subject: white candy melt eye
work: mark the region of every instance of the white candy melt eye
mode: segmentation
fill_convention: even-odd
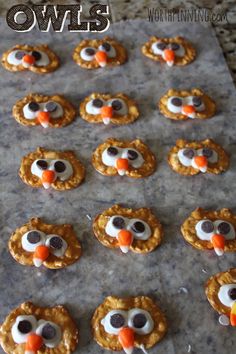
[[[185,55],[185,51],[184,47],[181,44],[174,42],[172,44],[171,42],[168,46],[168,50],[169,49],[173,50],[176,56],[181,57]]]
[[[122,151],[122,149],[115,147],[111,146],[104,150],[102,154],[102,162],[107,166],[115,166],[115,162],[117,158],[121,157]]]
[[[45,159],[37,159],[39,160],[35,160],[31,166],[31,170],[32,174],[33,174],[41,178],[42,176],[43,171],[49,169],[50,165],[50,161]]]
[[[191,166],[192,164],[192,160],[195,155],[196,155],[196,151],[194,149],[188,148],[184,148],[186,149],[180,149],[178,152],[178,157],[181,164],[187,167]]]
[[[104,329],[107,333],[111,334],[118,335],[119,331],[124,327],[127,326],[127,312],[122,310],[113,310],[109,312],[101,322],[104,327]]]
[[[45,346],[49,348],[54,348],[58,345],[61,340],[61,336],[62,336],[60,327],[56,324],[50,321],[42,320],[41,319],[38,323],[38,327],[35,333],[41,336],[42,336],[43,340]]]
[[[122,154],[122,158],[127,158],[129,161],[129,163],[132,167],[137,168],[141,167],[144,162],[144,160],[141,154],[135,149],[130,148],[128,149],[123,149]]]
[[[96,115],[100,114],[100,111],[104,104],[104,101],[102,99],[98,98],[91,100],[86,104],[86,112],[89,114]]]
[[[234,226],[230,223],[226,221],[222,220],[217,220],[214,222],[215,230],[216,228],[216,233],[219,234],[223,235],[227,240],[231,240],[235,239],[235,230]]]
[[[23,107],[23,113],[25,118],[28,119],[35,119],[37,116],[37,114],[42,108],[40,104],[34,101],[31,101]]]
[[[57,235],[48,235],[46,241],[46,246],[50,247],[50,252],[56,256],[57,257],[63,257],[67,248],[67,244],[65,240],[61,237]]]
[[[158,55],[162,55],[163,51],[167,48],[167,44],[163,42],[159,41],[154,43],[153,43],[151,47],[152,50],[154,54]]]
[[[133,234],[135,239],[146,240],[151,236],[151,230],[148,224],[142,220],[136,219],[131,219],[129,222],[127,229],[132,231]]]
[[[54,101],[50,101],[46,103],[45,103],[44,107],[44,111],[48,112],[50,113],[50,117],[55,118],[59,118],[63,116],[63,110],[62,106],[58,103]]]
[[[39,50],[35,51],[32,51],[30,54],[34,57],[35,61],[34,65],[37,66],[46,66],[50,64],[50,60],[48,56],[45,52],[41,51],[37,51]]]
[[[16,318],[15,322],[12,327],[11,332],[14,342],[18,344],[25,343],[27,339],[28,334],[35,331],[37,326],[37,321],[35,317],[31,315],[21,315]]]
[[[134,331],[138,334],[143,335],[151,333],[154,327],[154,323],[150,313],[142,309],[136,308],[131,310],[130,310],[128,314],[128,325],[129,327],[134,329]]]
[[[42,245],[45,243],[45,234],[42,232],[38,230],[33,230],[29,231],[23,235],[21,240],[22,248],[27,251],[30,252],[34,252],[37,246]]]
[[[128,111],[128,109],[126,104],[124,100],[116,98],[115,98],[108,101],[107,104],[112,107],[115,114],[120,115],[127,115]]]
[[[196,233],[199,239],[200,238],[202,240],[210,241],[212,236],[215,232],[215,228],[213,222],[209,220],[205,219],[198,222],[195,227]]]
[[[181,113],[182,109],[183,101],[183,99],[179,97],[170,97],[169,99],[168,97],[167,106],[168,110],[173,113]]]
[[[105,230],[108,235],[112,237],[117,237],[120,230],[125,229],[126,229],[126,221],[127,221],[124,217],[117,215],[115,215],[111,217],[106,226]]]
[[[209,148],[202,148],[204,149],[199,149],[197,152],[197,154],[201,156],[205,156],[206,157],[208,162],[211,163],[216,163],[218,160],[218,154],[213,150]]]
[[[56,173],[57,177],[59,177],[60,180],[64,181],[69,178],[73,174],[73,170],[72,166],[69,161],[65,160],[53,160],[52,162],[53,168]]]
[[[195,107],[196,111],[202,112],[205,108],[205,106],[202,98],[200,97],[202,96],[190,96],[189,98],[188,96],[189,102],[189,103]]]
[[[236,299],[236,284],[226,284],[221,286],[218,293],[218,297],[221,303],[226,306],[229,307],[230,307],[235,303]]]
[[[12,65],[21,65],[22,63],[22,58],[23,58],[25,54],[29,54],[27,52],[20,50],[12,50],[14,51],[10,52],[7,58],[8,63]]]
[[[103,51],[106,52],[106,53],[109,58],[113,58],[116,57],[116,51],[114,47],[109,43],[108,42],[104,42],[103,44],[102,42],[102,46],[101,44],[98,49],[99,51]]]
[[[94,48],[90,47],[85,47],[87,48],[83,48],[80,53],[81,58],[86,61],[90,61],[94,60],[94,57],[96,53],[96,50]]]

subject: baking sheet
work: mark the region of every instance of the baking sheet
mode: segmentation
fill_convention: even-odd
[[[204,282],[213,274],[235,266],[235,254],[227,254],[220,259],[212,253],[197,251],[184,241],[180,234],[180,225],[190,212],[198,206],[209,208],[232,207],[236,213],[234,192],[235,182],[235,122],[236,104],[235,89],[219,45],[211,28],[200,24],[176,23],[161,23],[155,24],[142,20],[122,22],[112,25],[107,34],[114,36],[128,48],[129,60],[125,65],[108,70],[98,70],[88,71],[80,68],[72,60],[72,51],[80,39],[96,35],[64,32],[60,33],[41,33],[34,31],[23,34],[12,32],[2,20],[0,27],[3,39],[0,43],[0,53],[17,43],[48,43],[60,57],[62,62],[60,69],[51,74],[42,76],[27,72],[14,74],[0,68],[1,159],[0,170],[1,187],[0,290],[0,323],[10,310],[29,299],[39,305],[65,304],[74,316],[80,329],[80,342],[76,353],[86,354],[106,352],[93,341],[90,331],[90,319],[96,307],[110,294],[124,296],[145,294],[153,297],[165,312],[169,323],[168,335],[148,353],[182,354],[186,352],[199,353],[230,353],[236,345],[235,329],[221,327],[218,323],[216,313],[208,303],[204,294]],[[92,92],[124,92],[137,100],[141,113],[140,119],[132,125],[118,127],[89,124],[79,118],[71,125],[62,129],[27,128],[20,125],[11,117],[11,109],[16,100],[31,92],[46,94],[62,93],[78,107],[81,100]],[[24,267],[14,261],[7,250],[7,242],[12,231],[34,216],[39,216],[52,223],[73,223],[83,247],[83,255],[80,261],[70,267],[57,271]],[[117,202],[130,207],[151,207],[164,225],[165,237],[162,246],[149,255],[124,254],[104,248],[93,236],[90,221],[86,214],[93,216]],[[54,149],[74,149],[87,168],[86,182],[74,191],[61,192],[32,189],[24,184],[17,175],[21,157],[38,146]],[[90,164],[91,154],[98,144],[110,136],[125,139],[142,138],[152,149],[158,160],[157,172],[147,179],[137,180],[119,177],[111,178],[99,175]],[[219,176],[203,174],[191,178],[180,176],[171,171],[166,161],[167,152],[177,138],[202,139],[211,137],[224,146],[231,155],[231,166],[229,172]],[[196,120],[173,122],[163,117],[156,108],[156,102],[170,87],[181,88],[201,87],[217,101],[218,113],[214,118],[203,122]],[[140,47],[153,34],[161,36],[184,35],[195,44],[198,52],[197,60],[183,68],[175,67],[171,69],[150,60],[141,54]]]

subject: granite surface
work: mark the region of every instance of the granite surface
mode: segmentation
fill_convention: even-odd
[[[0,68],[1,161],[0,168],[0,189],[1,227],[0,250],[1,263],[0,272],[0,323],[10,310],[25,300],[30,300],[40,305],[65,304],[73,314],[80,329],[80,341],[77,353],[85,354],[106,353],[92,340],[89,321],[95,308],[110,294],[122,296],[146,294],[152,296],[165,312],[169,323],[168,335],[148,353],[173,354],[195,353],[204,354],[222,354],[233,353],[236,344],[235,329],[222,327],[218,323],[216,313],[207,302],[204,293],[204,283],[212,274],[235,266],[235,254],[227,254],[220,259],[212,253],[198,251],[186,244],[180,234],[180,225],[193,209],[199,206],[207,208],[232,207],[236,213],[234,192],[236,163],[235,124],[236,103],[235,89],[213,29],[196,24],[190,25],[178,23],[151,24],[146,21],[136,20],[113,24],[109,31],[128,48],[129,60],[124,66],[106,70],[87,71],[75,65],[71,57],[72,51],[81,38],[90,36],[76,33],[38,33],[34,31],[22,34],[11,32],[2,20],[0,29],[4,39],[0,44],[1,53],[16,43],[48,43],[61,59],[62,65],[59,70],[49,75],[39,76],[28,72],[12,74]],[[40,127],[28,128],[20,125],[11,117],[11,109],[16,100],[31,92],[48,93],[62,92],[78,107],[81,100],[92,91],[111,92],[123,91],[137,100],[141,113],[140,119],[132,125],[120,127],[90,125],[78,117],[73,124],[65,128],[44,130]],[[12,259],[7,248],[7,242],[12,231],[33,216],[39,216],[52,223],[73,223],[83,247],[83,256],[79,262],[63,270],[55,271],[21,266]],[[122,254],[103,247],[93,236],[88,214],[93,217],[99,212],[117,202],[132,207],[150,206],[164,225],[165,237],[162,246],[149,255]],[[76,190],[64,192],[34,190],[24,184],[17,175],[21,157],[38,146],[55,149],[74,149],[87,168],[86,181]],[[120,177],[110,178],[99,175],[93,168],[90,162],[92,150],[106,138],[111,136],[127,139],[140,137],[151,147],[159,162],[156,173],[145,180],[133,180]],[[230,170],[221,176],[203,174],[191,178],[180,176],[171,171],[166,160],[167,153],[177,138],[202,139],[212,137],[232,155]],[[203,122],[195,120],[183,122],[173,122],[161,116],[156,107],[156,102],[169,87],[189,88],[200,86],[217,101],[218,113],[214,118]],[[140,46],[156,31],[161,35],[188,34],[188,38],[195,44],[198,54],[196,61],[184,68],[161,66],[141,55]]]

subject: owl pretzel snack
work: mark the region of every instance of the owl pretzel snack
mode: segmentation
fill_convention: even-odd
[[[214,250],[217,255],[220,256],[224,254],[224,252],[236,252],[236,215],[234,215],[230,209],[223,208],[223,209],[212,211],[205,210],[201,208],[198,208],[192,212],[190,216],[186,219],[181,227],[181,231],[185,239],[194,247],[201,250]]]
[[[205,292],[208,300],[211,305],[214,309],[220,315],[219,320],[220,324],[225,326],[230,325],[236,328],[236,268],[232,268],[225,272],[221,272],[211,277],[207,282],[205,286]]]
[[[96,237],[105,247],[112,248],[119,248],[123,253],[127,253],[130,250],[136,253],[147,253],[152,251],[159,246],[163,237],[163,230],[161,225],[157,218],[152,213],[150,209],[146,208],[134,209],[128,208],[124,208],[119,205],[113,205],[112,207],[104,211],[96,217],[93,223],[93,230]]]
[[[139,112],[136,103],[130,98],[126,95],[122,93],[112,94],[107,94],[93,93],[85,98],[80,105],[80,114],[82,118],[90,123],[103,123],[107,125],[111,123],[115,125],[119,125],[128,124],[133,122],[139,117]]]
[[[61,95],[43,95],[34,93],[30,93],[22,99],[18,100],[13,107],[13,117],[21,124],[27,126],[33,126],[40,125],[44,128],[50,127],[55,128],[59,128],[65,126],[69,124],[74,120],[76,115],[76,111],[72,104]]]
[[[53,269],[58,269],[63,268],[77,261],[81,255],[81,246],[73,229],[73,226],[69,224],[65,224],[57,225],[44,223],[41,219],[36,217],[37,218],[31,218],[28,223],[16,229],[11,236],[8,243],[9,250],[13,258],[22,265],[39,267],[43,264],[46,268]]]
[[[61,191],[76,188],[81,184],[85,176],[85,168],[77,158],[73,151],[57,151],[47,150],[39,146],[35,151],[30,153],[24,157],[22,159],[19,171],[19,175],[23,182],[34,188],[39,188],[43,187],[47,189],[51,187],[56,190]]]
[[[132,141],[124,141],[112,138],[109,138],[103,143],[98,146],[94,152],[92,158],[92,163],[95,169],[100,173],[107,176],[113,176],[118,175],[123,176],[125,175],[132,178],[142,178],[150,175],[155,172],[156,166],[156,158],[147,145],[143,143],[140,139],[136,139]]]
[[[132,354],[134,349],[135,348],[139,348],[146,354],[146,350],[152,347],[162,339],[166,333],[167,329],[167,324],[165,316],[151,298],[144,296],[121,298],[113,296],[108,296],[104,301],[96,310],[91,321],[94,340],[105,349],[113,351],[123,351],[127,354]]]
[[[200,89],[196,88],[190,90],[176,90],[172,89],[168,90],[166,94],[162,96],[159,102],[159,107],[160,111],[164,116],[173,120],[177,120],[198,119],[205,119],[210,118],[215,115],[216,109],[216,105],[214,101]]]
[[[30,302],[23,303],[17,308],[11,311],[4,321],[0,328],[0,343],[5,353],[10,354],[72,354],[75,350],[78,344],[79,337],[78,330],[74,321],[64,306],[60,305],[52,307],[39,307]]]
[[[22,44],[23,45],[16,45],[12,48],[8,50],[3,54],[2,59],[2,64],[4,68],[8,70],[13,72],[29,70],[35,73],[43,74],[52,72],[56,70],[59,66],[59,59],[55,53],[46,45],[36,45],[34,46]]]
[[[179,36],[171,38],[164,38],[153,36],[142,46],[142,53],[149,58],[155,61],[158,61],[162,63],[166,63],[170,68],[174,65],[183,66],[188,64],[194,60],[196,55],[196,51],[190,42],[184,38]]]
[[[205,173],[219,174],[226,171],[229,167],[229,157],[225,150],[221,146],[210,139],[199,141],[187,141],[182,139],[176,140],[176,145],[172,147],[168,155],[168,162],[171,168],[176,172],[182,175],[190,175],[188,176],[199,174],[200,172]]]
[[[124,63],[127,59],[127,55],[126,50],[121,44],[114,39],[109,37],[105,37],[102,39],[88,39],[82,40],[79,44],[75,49],[73,53],[73,58],[76,63],[83,68],[88,69],[96,69],[100,67],[108,67],[120,65]]]

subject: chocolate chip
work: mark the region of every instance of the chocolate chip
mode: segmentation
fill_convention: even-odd
[[[33,112],[35,112],[39,111],[40,107],[38,103],[33,101],[31,101],[28,105],[29,110]]]
[[[190,159],[192,159],[194,157],[195,153],[193,149],[186,148],[185,150],[184,148],[183,154],[184,156]]]
[[[207,148],[203,148],[202,153],[202,155],[208,158],[209,158],[213,155],[213,151],[211,149]]]
[[[125,222],[123,218],[121,217],[115,217],[112,222],[113,226],[118,229],[123,229],[125,226]]]
[[[63,246],[63,242],[61,238],[56,236],[52,236],[54,237],[50,238],[49,245],[50,243],[50,247],[52,247],[54,249],[61,249]]]
[[[135,328],[143,328],[145,325],[147,321],[147,319],[145,315],[140,313],[141,314],[136,314],[133,319],[133,324]]]
[[[105,43],[101,43],[103,44],[101,45],[104,50],[106,51],[110,51],[111,47],[111,45],[107,42],[103,42]]]
[[[92,105],[97,108],[101,108],[103,105],[103,101],[101,99],[97,98],[92,101]]]
[[[218,225],[217,229],[219,233],[224,235],[229,233],[231,228],[230,229],[230,224],[226,222],[222,222]]]
[[[194,105],[194,106],[198,107],[201,106],[202,102],[202,101],[201,97],[197,96],[194,96],[192,99],[192,101]]]
[[[110,318],[110,324],[111,324],[113,328],[120,328],[124,326],[125,322],[125,321],[124,317],[120,314],[113,314]]]
[[[15,58],[19,60],[22,60],[23,56],[24,58],[25,52],[23,51],[17,51],[15,54]]]
[[[42,57],[41,53],[37,51],[32,51],[31,55],[35,58],[36,61],[40,60]]]
[[[32,325],[30,321],[26,320],[23,320],[19,322],[18,325],[18,329],[22,334],[26,334],[30,332],[32,329]]]
[[[182,105],[182,99],[177,97],[175,97],[171,99],[171,104],[172,104],[177,107],[181,107]]]
[[[64,162],[60,161],[56,161],[54,164],[54,168],[56,172],[61,173],[65,171],[66,170],[66,166]]]
[[[27,239],[29,243],[34,244],[38,243],[41,239],[41,236],[39,232],[35,231],[30,231],[27,236]]]
[[[112,103],[112,108],[116,111],[120,110],[122,107],[122,103],[118,100],[114,100]]]
[[[138,158],[138,153],[136,151],[132,150],[129,149],[127,153],[129,161],[130,160],[134,160]]]
[[[43,160],[38,160],[36,163],[36,164],[41,170],[45,170],[48,168],[48,164],[47,161]]]
[[[173,51],[177,51],[180,47],[181,46],[177,43],[172,43],[171,42],[170,47]]]
[[[157,44],[156,42],[156,47],[161,50],[164,50],[166,48],[167,44],[162,42],[158,42]]]
[[[48,323],[43,327],[42,332],[42,337],[47,340],[49,340],[53,339],[56,335],[56,330],[53,326]]]
[[[201,226],[202,231],[206,233],[212,233],[214,229],[214,226],[212,222],[207,220],[208,221],[204,221]]]
[[[46,103],[45,107],[47,112],[52,112],[56,111],[56,110],[58,106],[56,102],[50,101]]]
[[[92,48],[86,48],[85,51],[88,56],[92,56],[95,55],[95,50]]]
[[[134,232],[141,233],[143,233],[145,230],[145,226],[142,222],[138,221],[134,223],[131,228]]]
[[[116,156],[118,153],[118,149],[114,147],[109,147],[107,150],[108,155],[112,156]]]
[[[236,300],[236,287],[229,290],[229,296],[232,300]]]

